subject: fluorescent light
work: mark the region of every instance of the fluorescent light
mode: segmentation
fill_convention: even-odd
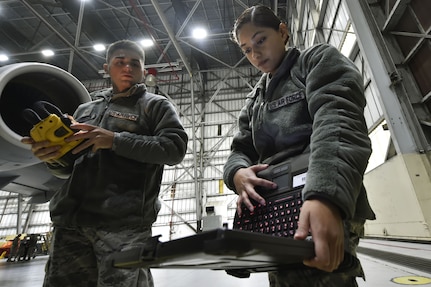
[[[104,51],[105,49],[105,45],[101,44],[96,44],[93,46],[94,50],[99,51]]]
[[[52,50],[48,49],[44,50],[41,51],[43,55],[47,57],[55,55],[54,54],[54,52]]]
[[[8,61],[9,60],[8,56],[4,54],[0,54],[0,62]]]
[[[203,39],[207,37],[207,31],[205,29],[201,28],[198,28],[194,29],[192,34],[194,38],[199,39]]]
[[[142,41],[140,42],[143,47],[150,47],[154,45],[154,42],[150,39],[142,39],[144,40],[140,40]]]

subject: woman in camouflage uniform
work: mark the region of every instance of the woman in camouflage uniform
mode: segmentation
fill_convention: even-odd
[[[265,205],[264,199],[256,192],[255,187],[260,186],[269,189],[277,187],[270,181],[257,177],[256,173],[268,167],[261,162],[276,154],[291,149],[294,153],[310,152],[308,169],[303,194],[304,203],[301,209],[298,228],[293,238],[304,241],[310,231],[315,245],[315,257],[304,261],[304,268],[269,273],[270,285],[275,287],[288,286],[326,286],[357,286],[356,277],[364,277],[360,262],[356,258],[355,250],[363,230],[365,220],[375,218],[374,214],[368,202],[363,182],[363,176],[372,150],[363,113],[366,102],[364,97],[362,77],[355,65],[335,48],[326,44],[317,45],[302,51],[285,47],[289,37],[287,26],[266,6],[255,6],[245,10],[236,21],[233,30],[233,38],[251,63],[264,74],[247,98],[246,103],[239,116],[239,132],[235,135],[231,147],[232,151],[225,165],[224,178],[226,185],[238,194],[237,204],[239,214],[243,205],[253,210],[251,199]],[[354,264],[347,266],[341,264],[346,256],[352,256]]]

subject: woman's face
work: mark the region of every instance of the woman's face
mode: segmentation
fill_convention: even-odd
[[[265,73],[269,73],[273,75],[277,70],[283,59],[285,54],[285,43],[288,37],[287,26],[283,23],[281,23],[278,30],[267,27],[259,27],[249,22],[243,25],[237,32],[237,38],[241,49],[253,66]]]

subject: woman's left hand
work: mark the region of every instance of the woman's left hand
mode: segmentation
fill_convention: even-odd
[[[306,200],[301,208],[297,231],[296,232],[294,238],[303,240],[311,233],[315,246],[315,257],[310,259],[304,260],[305,265],[329,272],[335,271],[344,259],[344,232],[343,223],[338,208],[327,200],[313,199],[311,200]]]

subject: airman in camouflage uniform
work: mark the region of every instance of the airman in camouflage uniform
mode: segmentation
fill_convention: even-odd
[[[79,105],[73,116],[75,123],[71,127],[79,131],[65,141],[84,141],[73,150],[74,154],[80,155],[73,163],[60,165],[51,162],[58,157],[59,146],[49,146],[49,141],[37,142],[28,137],[22,138],[24,143],[31,144],[33,153],[47,164],[52,173],[58,177],[67,178],[66,182],[50,201],[50,213],[54,227],[49,260],[47,264],[44,287],[103,287],[108,286],[153,287],[153,280],[149,269],[122,269],[113,267],[111,254],[143,243],[151,234],[151,226],[155,221],[160,208],[158,198],[164,165],[173,165],[181,162],[186,153],[188,137],[172,104],[165,97],[147,92],[145,85],[141,84],[144,68],[144,52],[138,44],[125,40],[111,44],[107,51],[107,61],[103,68],[111,76],[112,88],[90,93],[93,101]]]
[[[365,220],[374,219],[375,215],[369,204],[363,182],[363,177],[371,151],[371,144],[363,112],[366,103],[361,75],[354,63],[344,56],[333,45],[319,44],[300,51],[294,47],[285,48],[289,38],[287,26],[268,7],[257,5],[247,9],[236,19],[232,36],[248,59],[263,75],[247,98],[238,120],[239,131],[234,137],[231,147],[232,151],[224,167],[224,180],[227,186],[238,194],[237,206],[239,214],[243,205],[253,211],[252,199],[261,204],[265,204],[264,198],[256,192],[255,185],[269,190],[276,188],[275,183],[256,176],[258,172],[267,168],[262,162],[271,157],[292,150],[291,156],[306,152],[310,154],[305,184],[302,191],[303,200],[296,232],[293,238],[304,241],[310,233],[315,244],[315,257],[304,261],[304,268],[281,270],[269,274],[271,287],[298,286],[308,287],[319,286],[357,286],[356,278],[364,275],[355,251],[363,231]]]

